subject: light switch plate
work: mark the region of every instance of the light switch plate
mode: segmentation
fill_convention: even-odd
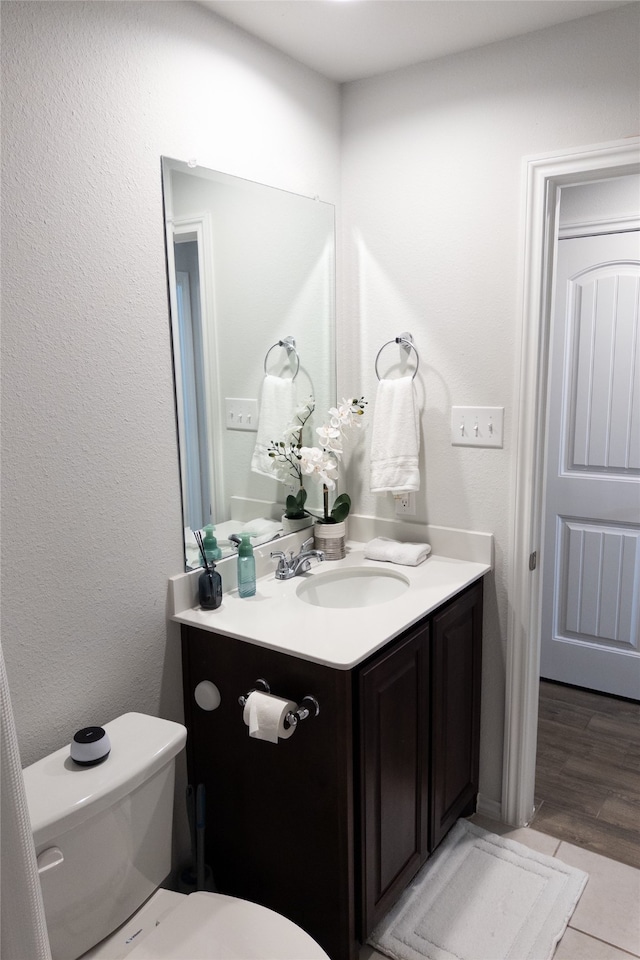
[[[258,399],[225,398],[225,424],[227,429],[251,431],[257,431],[258,427]]]
[[[490,447],[503,448],[504,407],[453,406],[451,414],[451,445],[461,445],[477,447]]]

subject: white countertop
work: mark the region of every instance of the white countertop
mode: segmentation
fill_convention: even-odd
[[[276,580],[273,573],[258,579],[255,597],[241,600],[236,590],[225,592],[218,610],[206,611],[197,606],[176,611],[171,619],[191,626],[233,637],[290,655],[339,669],[350,669],[415,623],[490,571],[491,564],[433,555],[417,567],[413,567],[364,559],[363,544],[348,543],[346,559],[313,564],[310,572],[285,581]],[[299,598],[296,591],[303,582],[326,573],[355,567],[388,570],[407,579],[410,587],[398,598],[364,607],[332,608],[310,605]]]

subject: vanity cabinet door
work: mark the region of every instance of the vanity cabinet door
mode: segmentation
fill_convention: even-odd
[[[432,670],[432,735],[431,758],[432,774],[430,813],[429,852],[434,849],[459,817],[474,813],[478,786],[482,618],[482,581],[472,586],[460,596],[434,614],[431,620]]]
[[[361,669],[359,678],[361,853],[361,932],[363,940],[392,905],[427,857],[428,810],[428,627],[424,626]]]

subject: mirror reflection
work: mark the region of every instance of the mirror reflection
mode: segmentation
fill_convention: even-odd
[[[232,537],[250,528],[254,545],[281,535],[285,498],[295,489],[278,480],[264,451],[270,441],[281,440],[298,407],[313,397],[315,409],[305,421],[303,443],[315,443],[315,430],[335,401],[335,236],[334,205],[165,157],[162,161],[168,272],[187,569],[201,564],[194,533],[211,525],[220,556],[230,555],[234,548]],[[310,489],[307,507],[320,511],[320,491]]]

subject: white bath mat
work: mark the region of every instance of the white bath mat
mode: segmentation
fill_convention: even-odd
[[[465,820],[459,820],[398,902],[369,938],[371,946],[395,960],[550,960],[582,893],[588,877],[585,873],[522,845],[488,832]]]

